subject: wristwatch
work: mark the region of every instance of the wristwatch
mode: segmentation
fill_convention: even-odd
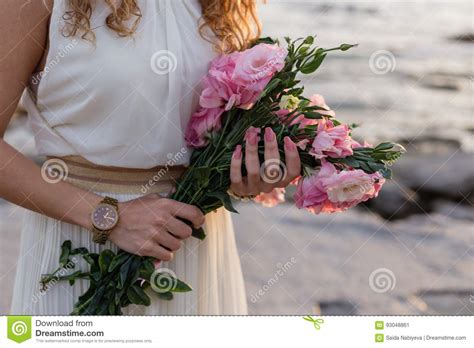
[[[109,197],[105,197],[100,203],[93,211],[91,215],[93,238],[93,242],[103,245],[107,241],[110,234],[114,228],[118,223],[119,219],[118,206],[118,202],[116,199]]]

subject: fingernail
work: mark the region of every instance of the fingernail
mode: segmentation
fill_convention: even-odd
[[[271,128],[267,127],[266,129],[265,127],[265,140],[269,142],[274,140],[275,138],[275,134],[273,130]]]
[[[241,145],[238,145],[234,151],[234,155],[233,153],[234,159],[240,160],[238,159],[241,159],[242,153],[242,149]]]
[[[248,143],[253,146],[257,145],[259,138],[257,134],[252,134],[248,139]]]
[[[292,151],[296,150],[296,145],[288,136],[284,138],[284,142],[286,149]]]

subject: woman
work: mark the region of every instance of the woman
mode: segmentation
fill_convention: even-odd
[[[245,314],[247,310],[243,280],[231,222],[227,212],[220,210],[205,217],[196,207],[174,201],[163,196],[172,189],[173,180],[182,173],[189,159],[183,135],[188,119],[198,105],[199,83],[217,52],[230,52],[246,48],[260,33],[253,0],[212,0],[85,0],[52,1],[5,0],[0,18],[1,26],[0,134],[3,135],[25,88],[24,101],[39,153],[49,158],[41,168],[4,142],[0,140],[0,197],[30,210],[25,217],[11,314],[62,315],[70,313],[75,301],[87,288],[87,282],[81,281],[71,286],[60,282],[41,292],[39,282],[42,274],[49,273],[57,267],[61,243],[70,239],[75,247],[85,247],[97,252],[104,248],[119,248],[138,255],[151,256],[163,261],[161,267],[169,268],[195,288],[192,292],[178,295],[170,302],[154,299],[150,307],[128,308],[126,314]],[[249,137],[244,157],[240,145],[235,151],[232,162],[231,191],[238,196],[251,196],[287,185],[299,172],[300,164],[295,144],[286,140],[288,174],[285,181],[270,186],[260,179],[256,137]],[[266,158],[278,158],[277,144],[272,130],[265,130]],[[190,237],[192,231],[181,219],[188,220],[196,227],[204,225],[209,237],[202,243]],[[62,167],[61,180],[55,180],[50,169],[57,165]],[[242,179],[241,168],[244,164],[249,174]],[[172,168],[162,167],[171,161]],[[87,266],[81,263],[75,268]]]

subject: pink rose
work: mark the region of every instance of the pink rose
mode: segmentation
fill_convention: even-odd
[[[350,135],[350,130],[347,125],[343,124],[336,126],[330,120],[322,119],[318,121],[318,125],[317,134],[313,142],[310,153],[319,159],[327,157],[336,158],[343,158],[352,155],[353,153],[352,147],[354,143]]]
[[[247,89],[261,93],[269,82],[275,73],[281,71],[285,65],[285,59],[288,54],[287,50],[276,45],[260,44],[243,52],[237,57],[236,62],[235,70],[233,74],[233,79],[239,84],[246,87]]]
[[[368,174],[361,170],[338,171],[335,166],[323,160],[321,168],[317,173],[309,177],[300,179],[295,196],[296,204],[298,208],[305,208],[312,212],[317,214],[322,212],[329,213],[339,212],[348,209],[377,196],[385,181],[379,173]]]
[[[221,115],[223,114],[224,110],[220,108],[208,109],[200,108],[197,112],[192,115],[191,119],[188,124],[185,134],[185,139],[189,147],[198,148],[206,146],[208,144],[209,134],[213,131],[218,131],[221,127]]]
[[[273,207],[277,205],[285,202],[285,188],[275,188],[274,190],[269,193],[263,193],[259,195],[255,198],[255,202],[259,203],[266,207]]]

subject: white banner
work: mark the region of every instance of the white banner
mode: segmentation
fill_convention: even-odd
[[[26,347],[40,346],[47,347],[102,347],[106,346],[155,347],[173,347],[194,346],[227,348],[232,347],[365,347],[474,347],[473,331],[474,323],[473,317],[375,316],[338,316],[326,317],[276,316],[220,317],[216,316],[198,317],[183,316],[163,317],[46,317],[9,316],[0,318],[0,347]]]

